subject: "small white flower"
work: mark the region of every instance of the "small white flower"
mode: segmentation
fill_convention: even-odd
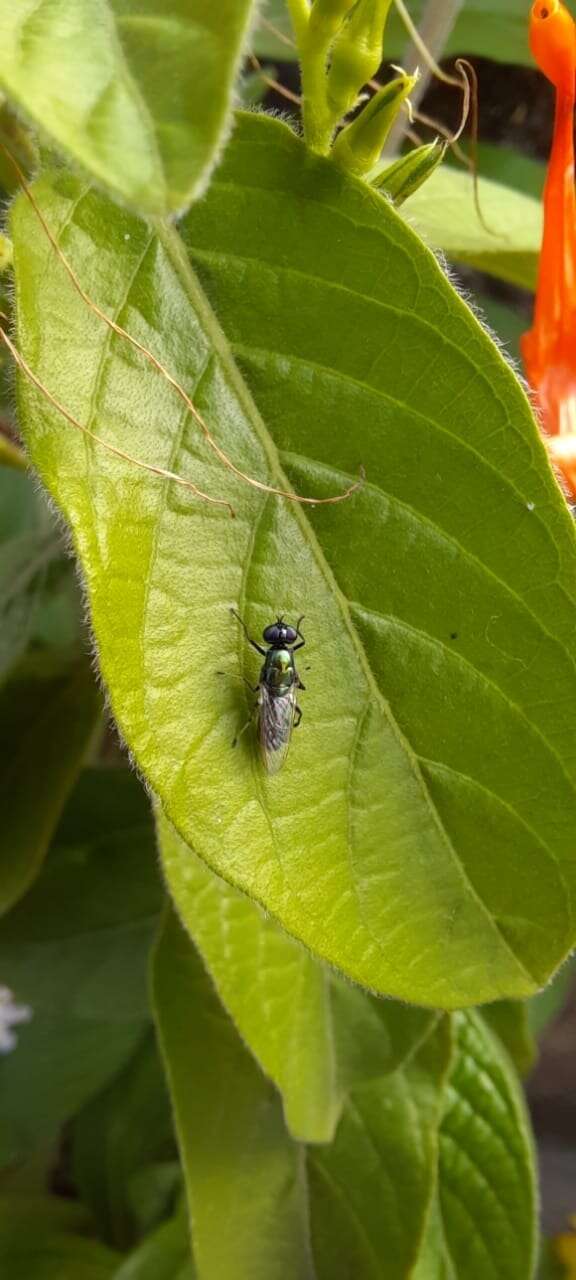
[[[16,1045],[16,1037],[11,1028],[29,1021],[33,1015],[30,1006],[15,1004],[11,991],[6,987],[0,985],[0,1054],[10,1052]]]

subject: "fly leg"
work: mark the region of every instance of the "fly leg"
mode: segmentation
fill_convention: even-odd
[[[244,621],[234,608],[231,608],[230,611],[240,624],[242,627],[246,637],[251,646],[262,656],[266,657],[266,650],[250,636],[246,625]]]
[[[252,686],[246,676],[234,673],[222,671],[217,671],[215,674],[219,676],[244,683],[251,693],[255,694],[258,693],[259,685]]]
[[[295,629],[297,633],[301,638],[299,643],[293,646],[292,652],[295,652],[303,647],[306,643],[304,638],[300,629],[301,624],[304,619],[304,614],[298,620],[296,624]]]
[[[255,704],[248,719],[240,731],[233,740],[231,745],[233,749],[236,747],[240,739],[247,729],[253,724],[255,715],[257,710],[258,704]]]
[[[243,675],[221,671],[217,671],[216,674],[223,677],[238,681],[245,684],[252,694],[257,694],[259,690],[259,685],[252,686],[247,678]],[[232,742],[232,747],[236,746],[240,738],[246,730],[253,722],[259,703],[255,703],[251,711],[250,716],[240,731],[236,736]]]
[[[298,716],[298,719],[295,718],[293,728],[295,729],[299,726],[302,719],[303,712],[299,705],[295,703],[295,717]],[[305,686],[299,685],[303,688]]]

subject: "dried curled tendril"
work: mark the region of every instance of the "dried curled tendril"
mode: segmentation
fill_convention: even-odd
[[[200,428],[209,446],[226,468],[251,487],[268,494],[275,495],[296,503],[314,506],[334,504],[346,500],[364,483],[364,468],[360,469],[359,478],[340,494],[327,497],[308,497],[267,483],[249,475],[240,469],[216,442],[204,418],[184,388],[152,352],[109,316],[86,292],[46,220],[18,163],[5,144],[0,141],[0,146],[16,171],[20,183],[58,258],[65,269],[73,286],[90,310],[106,324],[108,328],[142,354],[145,358],[175,390]],[[190,490],[199,498],[211,504],[226,507],[233,517],[235,513],[227,499],[213,497],[200,489],[191,481],[169,470],[146,462],[113,445],[81,422],[54,396],[30,367],[1,324],[0,338],[25,376],[66,420],[85,435],[112,454],[148,472],[174,482]]]

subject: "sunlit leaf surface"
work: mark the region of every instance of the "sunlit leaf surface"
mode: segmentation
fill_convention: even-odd
[[[87,442],[21,382],[21,419],[34,462],[69,520],[84,569],[102,669],[122,731],[174,825],[211,867],[251,896],[314,952],[377,992],[444,1007],[530,993],[547,978],[574,942],[574,740],[576,558],[574,532],[521,388],[429,252],[385,201],[326,162],[307,158],[301,142],[280,121],[244,116],[208,194],[177,232],[155,233],[66,174],[47,178],[36,188],[46,214],[90,293],[162,359],[190,390],[220,443],[248,473],[322,496],[342,490],[364,464],[365,487],[344,504],[310,510],[256,492],[221,465],[162,378],[86,309],[22,201],[13,214],[20,345],[36,371],[72,411],[131,454],[176,470],[235,506],[237,519]],[[280,612],[305,619],[303,718],[282,773],[267,780],[247,732],[234,753],[229,745],[248,715],[252,697],[217,670],[257,678],[258,661],[228,610],[238,606],[254,634]]]

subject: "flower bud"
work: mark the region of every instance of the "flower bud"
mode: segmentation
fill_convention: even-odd
[[[412,76],[402,73],[380,89],[352,123],[342,129],[333,147],[333,157],[352,172],[358,174],[368,173],[378,162],[382,149],[392,125],[403,103],[414,87],[418,78],[418,73]]]
[[[310,39],[315,41],[317,37],[330,41],[340,28],[348,12],[355,5],[355,0],[315,0],[310,13],[308,30]]]
[[[434,172],[445,156],[447,143],[438,138],[433,142],[414,149],[371,177],[372,185],[388,194],[396,206],[400,205],[416,191]]]
[[[382,60],[383,35],[391,0],[358,0],[349,18],[344,24],[333,45],[327,83],[328,105],[336,121],[350,111],[356,103],[359,91],[377,72]]]

